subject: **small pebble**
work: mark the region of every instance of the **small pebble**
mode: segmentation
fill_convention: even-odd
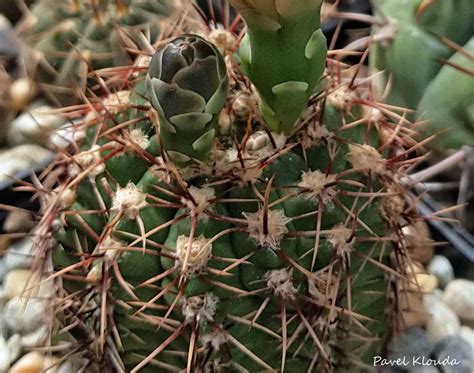
[[[20,269],[26,269],[30,268],[34,260],[34,255],[32,254],[34,243],[31,238],[25,238],[25,239],[18,241],[11,245],[5,256],[5,262],[7,270]]]
[[[17,333],[15,334],[14,334],[9,338],[7,342],[10,353],[11,361],[15,361],[20,355],[21,351],[21,336]]]
[[[25,269],[14,269],[6,274],[4,280],[4,286],[5,296],[9,299],[16,297],[35,298],[49,298],[54,294],[53,281],[45,281],[38,278],[38,276],[29,270]]]
[[[428,297],[428,301],[425,301],[426,310],[430,315],[426,325],[426,329],[429,337],[432,342],[437,342],[443,338],[458,333],[460,326],[460,322],[458,317],[455,312],[451,310],[448,306],[441,301],[437,300],[433,297]]]
[[[444,292],[443,300],[462,320],[470,323],[474,321],[474,282],[457,278],[448,284]]]
[[[471,363],[474,369],[474,331],[472,328],[465,326],[461,326],[461,328],[458,334],[461,338],[462,338],[469,344],[471,351]]]
[[[8,346],[3,336],[0,336],[0,373],[6,373],[9,367],[12,360]]]
[[[443,360],[451,362],[442,365],[443,372],[448,373],[472,373],[472,350],[470,344],[466,342],[463,338],[458,335],[448,336],[440,340],[436,345],[433,352],[437,360],[443,361]]]
[[[10,369],[9,373],[42,373],[44,368],[45,362],[43,355],[38,352],[29,352],[18,360]]]
[[[7,268],[5,262],[3,258],[0,258],[0,283],[3,283],[4,276],[5,276],[7,272]]]
[[[11,183],[12,181],[11,177],[16,175],[19,173],[24,173],[30,171],[39,166],[45,164],[53,158],[54,153],[38,145],[30,144],[26,144],[12,148],[0,153],[0,183]]]
[[[443,288],[447,286],[447,284],[454,280],[454,271],[452,266],[449,260],[445,256],[439,255],[435,255],[429,264],[428,270],[432,275],[436,276],[440,284]]]
[[[389,347],[389,360],[406,359],[404,360],[410,364],[399,368],[407,369],[409,367],[415,367],[414,362],[423,357],[428,358],[434,346],[430,341],[425,330],[419,327],[413,327],[408,329],[402,334],[393,338]]]
[[[418,288],[419,286],[419,290],[423,293],[430,293],[434,291],[438,286],[438,281],[437,277],[431,274],[421,273],[415,274],[416,284],[412,284],[413,288]]]
[[[3,228],[4,232],[9,233],[29,233],[36,224],[32,218],[32,214],[26,211],[22,210],[14,210],[8,214],[4,222]]]
[[[6,304],[3,311],[3,316],[5,324],[10,331],[24,334],[36,331],[44,323],[47,316],[47,306],[46,301],[35,299],[30,299],[26,300],[19,297],[15,297]]]
[[[9,95],[11,104],[15,110],[23,110],[35,96],[38,92],[38,88],[34,81],[30,79],[25,77],[16,80],[12,82],[8,90]]]
[[[28,287],[33,286],[34,282],[32,280],[32,273],[30,270],[22,269],[17,269],[9,272],[5,275],[4,282],[4,289],[6,297],[9,299],[20,296],[28,297],[32,290],[24,290]]]
[[[49,138],[51,132],[59,128],[65,121],[63,117],[54,113],[54,108],[47,105],[40,105],[32,108],[21,114],[11,122],[7,136],[9,144],[13,146],[21,144],[29,143],[46,144]]]
[[[46,324],[34,331],[21,337],[21,344],[23,348],[27,349],[31,349],[37,347],[43,346],[46,342],[48,338],[50,329],[48,325]]]

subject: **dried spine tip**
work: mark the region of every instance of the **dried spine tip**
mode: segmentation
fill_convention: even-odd
[[[123,213],[127,219],[135,219],[139,214],[140,209],[146,206],[146,195],[136,187],[137,186],[130,181],[125,188],[118,188],[114,195],[112,203],[112,210],[118,211]]]
[[[335,250],[338,256],[344,256],[350,253],[352,249],[354,242],[353,231],[345,226],[344,224],[339,224],[332,228],[331,232],[328,237],[328,241]]]
[[[193,238],[191,242],[189,237],[182,235],[177,238],[176,247],[177,265],[181,270],[181,272],[188,275],[205,270],[208,261],[212,256],[212,243],[202,235],[197,238]]]
[[[195,321],[199,323],[202,321],[212,321],[216,311],[217,304],[219,300],[213,293],[207,293],[201,296],[196,296],[190,297],[185,299],[183,303],[182,311],[185,317],[185,323],[191,323]]]
[[[267,279],[267,285],[274,295],[280,296],[286,299],[293,299],[297,291],[293,285],[293,282],[291,276],[286,269],[281,269],[279,270],[275,270],[268,272],[265,276]]]
[[[289,232],[286,225],[290,220],[285,214],[283,209],[273,210],[267,210],[267,216],[265,216],[266,211],[261,207],[256,213],[243,213],[243,214],[247,221],[248,227],[248,234],[263,247],[269,247],[275,250],[279,250],[279,241]]]
[[[349,144],[349,152],[347,156],[349,161],[355,169],[363,169],[381,174],[385,174],[387,170],[384,161],[384,160],[379,152],[373,147],[367,144],[357,145]]]
[[[318,170],[314,171],[302,172],[301,180],[298,184],[299,187],[309,191],[304,193],[304,197],[310,199],[318,200],[319,196],[324,204],[331,202],[334,198],[337,193],[336,189],[333,185],[336,181],[336,175],[327,175]]]

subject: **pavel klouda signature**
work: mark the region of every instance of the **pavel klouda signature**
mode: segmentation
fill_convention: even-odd
[[[434,359],[428,358],[424,356],[405,357],[394,359],[387,359],[380,356],[374,356],[373,366],[455,366],[461,364],[462,362],[458,360],[450,358],[449,354],[446,358],[440,359]]]

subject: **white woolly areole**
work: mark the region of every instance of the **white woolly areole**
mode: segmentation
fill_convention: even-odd
[[[391,187],[387,191],[394,194],[383,198],[381,209],[382,214],[385,219],[393,222],[397,222],[400,218],[405,209],[405,203],[403,199],[399,194],[395,194],[396,192]]]
[[[328,237],[328,241],[332,247],[336,250],[336,253],[340,256],[350,253],[352,249],[354,241],[352,237],[352,230],[348,228],[343,224],[340,224],[333,227],[329,236]]]
[[[150,145],[149,137],[140,129],[137,128],[130,131],[130,136],[134,143],[136,143],[140,148],[145,149]]]
[[[265,276],[267,279],[267,285],[270,289],[275,295],[281,296],[286,299],[290,298],[290,299],[294,298],[297,291],[294,287],[292,279],[290,275],[286,269],[282,269],[278,270],[274,270],[267,272]]]
[[[212,347],[215,351],[219,351],[222,345],[226,344],[228,340],[228,338],[227,333],[221,330],[214,330],[214,331],[201,337],[202,345],[205,346],[212,346]]]
[[[348,161],[352,164],[353,168],[358,169],[366,169],[381,174],[387,172],[384,164],[384,160],[379,152],[375,148],[371,146],[366,144],[362,145],[355,145],[349,144],[349,152],[347,156]]]
[[[89,171],[88,176],[93,178],[105,170],[105,165],[102,161],[102,158],[100,154],[100,147],[97,145],[93,145],[90,149],[82,152],[73,157],[74,159],[79,166],[80,166],[81,170],[78,170],[77,167],[72,166],[72,169],[69,170],[72,175],[77,175],[82,170],[88,169],[89,167],[93,166],[91,170]]]
[[[210,187],[204,187],[200,188],[192,186],[188,188],[189,194],[193,197],[194,202],[188,199],[183,198],[183,202],[189,209],[193,215],[199,215],[203,213],[205,209],[209,206],[211,200],[215,199],[215,190]]]
[[[185,298],[183,303],[182,310],[186,323],[192,323],[195,319],[198,323],[201,321],[212,321],[216,311],[216,307],[219,300],[216,296],[211,293],[207,293],[201,296],[196,296]]]
[[[353,91],[349,90],[349,88],[345,86],[343,86],[338,88],[334,91],[327,95],[326,99],[328,104],[336,108],[336,109],[343,110],[345,107],[347,102],[351,100],[354,96]]]
[[[300,141],[304,148],[310,148],[321,144],[324,140],[329,141],[334,137],[334,133],[328,130],[326,126],[322,125],[308,125],[306,131],[300,132]]]
[[[255,213],[242,213],[247,220],[249,236],[255,240],[263,247],[269,247],[276,250],[279,249],[279,242],[288,232],[286,225],[290,220],[284,213],[284,210],[280,209],[276,210],[268,210],[267,223],[267,231],[265,231],[264,222],[265,210],[262,208]]]
[[[105,98],[102,102],[103,106],[107,109],[107,111],[113,114],[116,114],[123,111],[129,107],[130,97],[130,91],[124,90],[118,92],[112,93]]]
[[[70,207],[76,200],[76,193],[73,189],[69,188],[66,189],[62,191],[56,190],[59,195],[59,200],[60,206],[62,209],[66,209]]]
[[[112,210],[120,211],[129,219],[135,219],[139,214],[140,209],[146,206],[146,194],[139,190],[133,182],[129,182],[126,187],[122,188],[118,188],[114,195],[112,203]]]
[[[298,184],[299,187],[310,191],[304,193],[304,198],[316,200],[321,197],[324,204],[331,202],[334,198],[337,193],[336,188],[333,186],[326,187],[326,185],[334,183],[336,180],[336,175],[327,175],[316,169],[315,171],[302,172],[301,180]]]
[[[191,247],[189,249],[189,237],[181,234],[177,239],[176,245],[177,265],[182,271],[188,275],[201,271],[206,267],[208,261],[212,255],[212,244],[202,235],[197,238],[194,238],[191,243]]]

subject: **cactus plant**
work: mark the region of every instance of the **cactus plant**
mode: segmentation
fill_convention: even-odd
[[[464,46],[449,59],[436,76],[429,84],[418,106],[418,111],[421,119],[427,120],[429,124],[427,130],[431,134],[446,132],[434,139],[437,146],[446,149],[459,149],[462,145],[474,146],[474,36]]]
[[[472,68],[469,68],[469,58],[464,61],[460,55],[469,53],[470,43],[474,30],[473,22],[474,12],[471,1],[467,0],[426,1],[420,0],[412,1],[372,0],[380,22],[374,26],[374,43],[371,54],[371,64],[374,69],[385,71],[379,78],[379,97],[383,96],[386,88],[390,87],[386,101],[390,104],[417,110],[419,119],[427,119],[431,122],[426,127],[426,133],[431,134],[444,129],[450,129],[436,140],[436,147],[458,148],[465,143],[473,144],[474,134],[472,130],[472,117],[466,115],[472,105]],[[443,66],[443,62],[450,59],[461,60],[471,74],[461,71],[455,71],[452,66]],[[464,44],[468,50],[454,55]],[[451,78],[458,80],[464,84],[454,84]],[[440,100],[440,96],[449,97],[447,101]],[[454,97],[460,98],[462,102],[458,101]],[[448,111],[449,115],[441,114]],[[439,93],[434,93],[435,88]]]
[[[383,352],[386,340],[398,323],[397,297],[407,260],[402,228],[417,216],[400,182],[403,168],[411,162],[404,157],[417,146],[410,137],[412,129],[396,127],[400,117],[373,101],[368,86],[355,80],[356,70],[330,59],[323,83],[318,84],[324,64],[325,46],[313,21],[318,19],[320,2],[298,1],[293,9],[288,1],[233,1],[248,21],[249,43],[242,47],[238,60],[260,93],[260,97],[228,52],[225,57],[206,39],[187,33],[159,46],[145,74],[132,68],[122,91],[112,92],[98,104],[91,103],[83,125],[84,139],[59,156],[57,164],[45,178],[39,194],[52,187],[44,196],[43,218],[39,228],[39,266],[45,279],[56,280],[58,297],[51,303],[56,315],[52,331],[55,354],[74,360],[77,371],[87,371],[288,372],[361,371],[372,365],[372,356]],[[280,61],[271,60],[282,44],[277,35],[273,35],[276,14],[284,25],[285,40],[297,40],[303,33],[308,38]],[[282,74],[267,83],[260,81],[266,52],[269,71]],[[281,113],[282,97],[295,101],[290,113]],[[262,28],[262,16],[268,15],[270,29]],[[313,15],[300,13],[304,4]],[[263,38],[270,44],[260,49]],[[299,69],[309,63],[310,69]]]
[[[448,58],[455,52],[439,38],[443,37],[460,45],[464,45],[474,32],[472,21],[474,14],[471,1],[467,0],[429,1],[419,0],[415,1],[407,0],[400,1],[386,0],[373,0],[374,6],[379,18],[382,22],[375,27],[375,33],[379,32],[371,52],[372,64],[375,68],[386,72],[385,79],[392,75],[389,103],[412,109],[416,109],[427,86],[442,67],[440,60]],[[385,81],[382,87],[387,86]]]
[[[76,89],[82,90],[86,87],[88,73],[101,68],[124,65],[131,62],[127,48],[137,49],[144,48],[145,35],[155,41],[159,33],[164,18],[172,15],[174,4],[168,0],[151,1],[147,0],[132,1],[128,0],[63,0],[59,1],[41,0],[34,4],[30,12],[25,18],[21,27],[21,38],[25,46],[25,61],[29,76],[40,82],[51,99],[64,103],[82,97]]]

